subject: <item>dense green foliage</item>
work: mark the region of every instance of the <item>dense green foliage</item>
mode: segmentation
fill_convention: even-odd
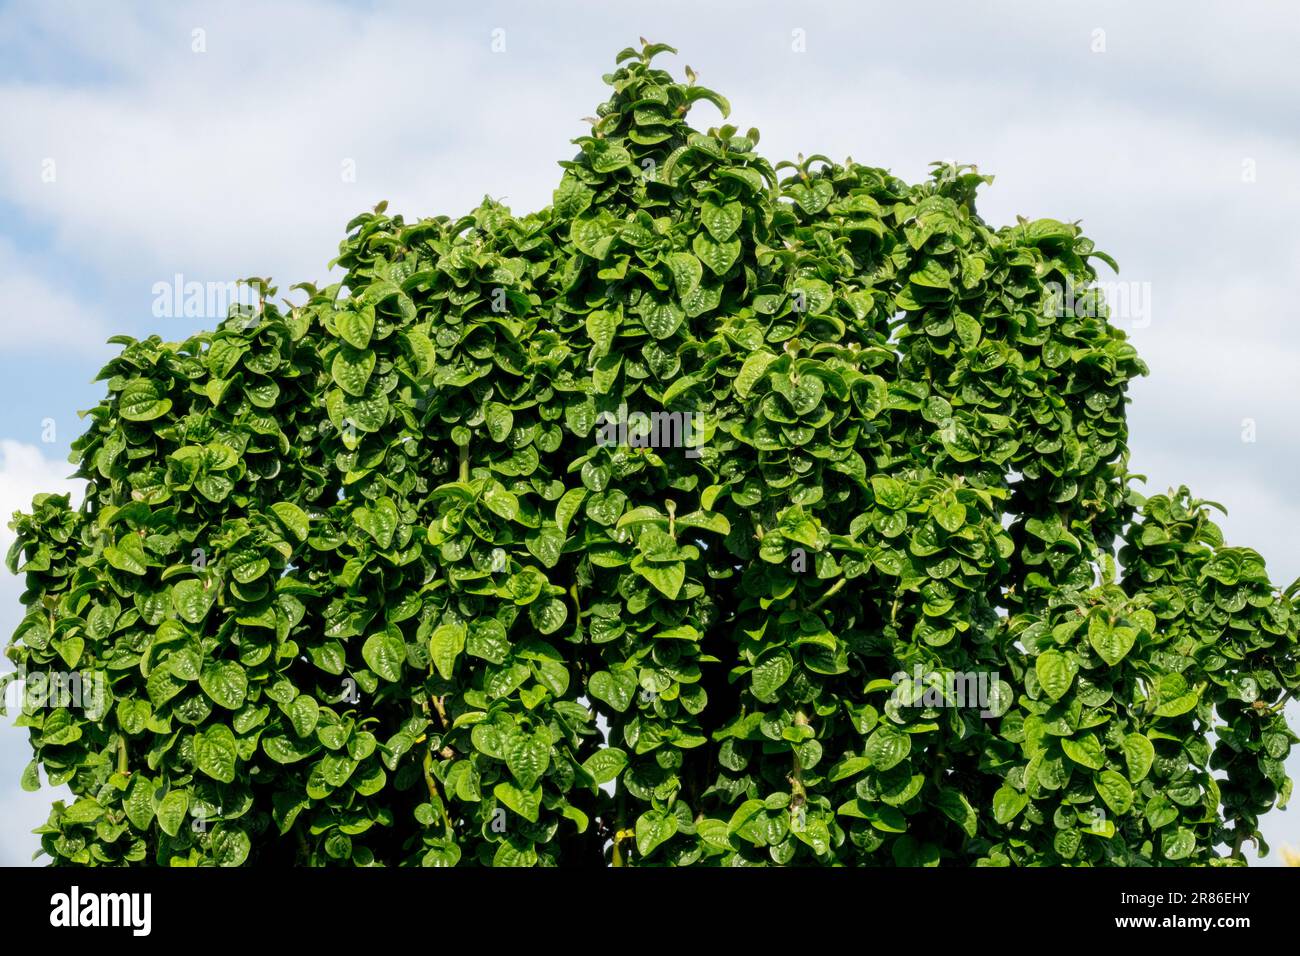
[[[879,169],[817,157],[773,167],[756,153],[757,131],[691,130],[685,114],[699,98],[727,111],[721,96],[650,66],[659,46],[621,53],[612,91],[545,210],[519,218],[489,199],[468,216],[407,222],[379,208],[352,221],[338,261],[347,276],[296,305],[264,303],[180,344],[124,338],[73,458],[90,487],[84,505],[44,495],[17,522],[11,565],[26,574],[28,612],[8,652],[29,673],[74,669],[106,680],[101,707],[35,709],[21,716],[44,774],[73,791],[38,832],[54,861],[81,863],[796,865],[1200,864],[1226,858],[1291,791],[1282,763],[1294,741],[1279,704],[1297,685],[1297,614],[1253,551],[1225,546],[1205,507],[1185,490],[1144,500],[1129,488],[1125,387],[1146,368],[1093,296],[1062,303],[1053,287],[1088,288],[1102,255],[1075,225],[1041,219],[993,229],[975,213],[976,170],[938,166],[932,180],[912,186]],[[601,441],[603,418],[619,409],[694,413],[696,449]],[[986,699],[961,704],[953,677],[988,676]]]

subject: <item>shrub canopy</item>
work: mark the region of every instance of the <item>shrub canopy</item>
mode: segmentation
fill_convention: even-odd
[[[943,166],[914,186],[876,168],[814,156],[772,166],[757,153],[758,131],[692,130],[686,114],[701,98],[728,112],[720,95],[651,66],[662,44],[621,52],[612,89],[545,209],[519,218],[490,198],[467,216],[407,222],[380,206],[350,222],[337,262],[345,277],[296,304],[264,301],[181,343],[124,338],[73,458],[89,488],[83,504],[44,494],[17,520],[10,567],[26,574],[28,612],[7,652],[29,675],[76,672],[100,692],[78,706],[50,702],[21,714],[36,755],[23,780],[70,786],[38,834],[53,861],[82,864],[1016,864],[1197,864],[1238,860],[1261,815],[1291,792],[1283,764],[1293,742],[1280,705],[1298,683],[1296,614],[1255,551],[1225,546],[1206,506],[1183,489],[1144,500],[1129,487],[1125,387],[1146,369],[1095,293],[1096,262],[1114,265],[1075,225],[1044,219],[994,229],[976,214],[977,169]]]

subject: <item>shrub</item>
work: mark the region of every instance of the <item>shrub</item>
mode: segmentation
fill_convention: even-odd
[[[757,153],[758,131],[690,129],[686,113],[701,98],[728,112],[722,96],[651,66],[661,44],[621,52],[610,97],[564,170],[550,208],[519,218],[490,198],[465,218],[407,222],[379,207],[351,222],[337,262],[345,277],[295,304],[264,301],[181,343],[118,337],[123,351],[100,373],[109,390],[72,454],[89,489],[82,507],[48,494],[17,520],[11,567],[26,574],[28,611],[8,652],[29,674],[75,670],[103,692],[91,703],[25,711],[35,757],[23,783],[68,784],[76,802],[56,802],[40,842],[55,862],[85,864],[957,864],[961,865],[1237,863],[1262,814],[1291,792],[1282,764],[1295,740],[1280,711],[1298,682],[1293,591],[1278,593],[1256,551],[1225,546],[1208,506],[1184,489],[1144,500],[1130,488],[1124,392],[1145,366],[1093,294],[1096,262],[1115,265],[1071,224],[1041,219],[993,229],[976,214],[977,169],[942,165],[916,186],[875,168],[813,156],[772,166]]]

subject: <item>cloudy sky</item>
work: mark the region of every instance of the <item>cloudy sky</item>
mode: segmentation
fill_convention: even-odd
[[[1294,120],[1300,93],[1300,20],[1285,2],[932,2],[928,4],[705,2],[390,3],[364,2],[0,3],[0,473],[0,554],[13,538],[3,523],[38,490],[67,490],[69,444],[102,391],[90,382],[110,352],[103,340],[116,333],[182,338],[213,319],[171,315],[156,289],[270,275],[282,284],[324,279],[348,219],[382,199],[409,217],[463,213],[489,193],[521,213],[547,203],[573,138],[605,94],[600,77],[639,35],[676,45],[681,55],[657,61],[679,72],[687,63],[733,103],[733,123],[762,130],[761,150],[773,160],[817,152],[885,167],[916,180],[933,160],[972,162],[997,177],[979,208],[995,224],[1021,215],[1076,220],[1123,268],[1112,291],[1124,325],[1153,372],[1132,389],[1132,461],[1155,491],[1182,484],[1228,506],[1227,539],[1263,552],[1275,582],[1299,576],[1300,349],[1295,289],[1300,288],[1300,127]],[[51,795],[20,792],[26,733],[0,728],[0,864],[27,862]],[[0,570],[0,642],[19,619],[16,580]],[[1300,809],[1268,818],[1269,841],[1300,847]]]

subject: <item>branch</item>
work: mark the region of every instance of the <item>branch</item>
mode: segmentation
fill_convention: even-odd
[[[819,598],[810,605],[807,610],[815,610],[837,593],[846,585],[848,579],[842,578],[827,591]]]

